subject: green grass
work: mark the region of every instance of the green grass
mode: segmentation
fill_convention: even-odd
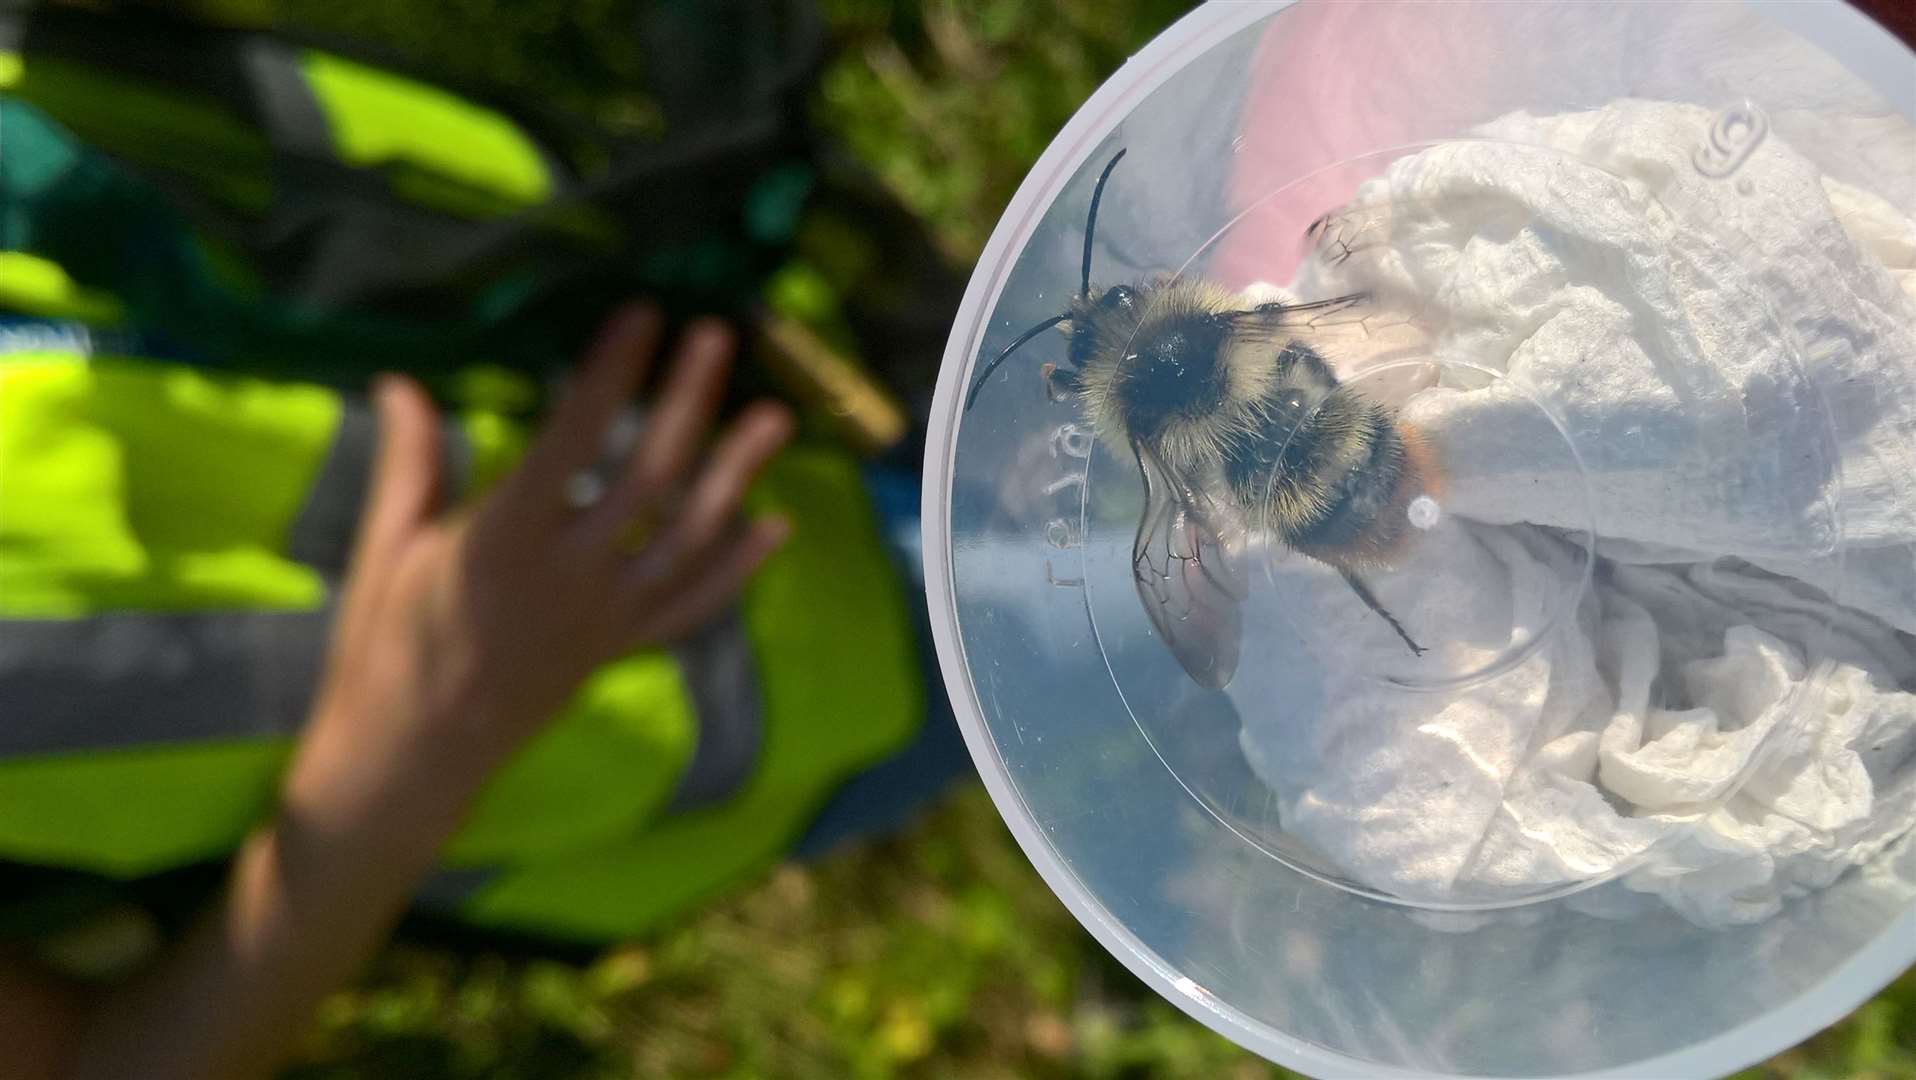
[[[1080,104],[1124,59],[1193,5],[1187,0],[1002,0],[906,2],[902,0],[827,0],[822,4],[841,47],[822,77],[817,114],[820,124],[843,140],[930,229],[953,259],[966,264],[975,257],[1027,169]]]
[[[586,966],[393,947],[360,987],[331,999],[295,1079],[327,1080],[361,1077],[693,1078],[697,1077],[1238,1078],[1290,1076],[1212,1034],[1146,989],[1085,934],[1026,863],[980,788],[968,784],[905,835],[808,866],[790,864],[651,940],[629,944]],[[1744,1076],[1751,1080],[1916,1079],[1916,973],[1911,973],[1840,1025]]]
[[[352,1076],[729,1077],[973,1077],[1284,1076],[1185,1018],[1122,970],[1077,925],[1026,864],[979,787],[967,786],[908,834],[806,866],[791,864],[655,939],[615,949],[587,967],[395,946],[364,985],[329,1002],[301,1080]]]

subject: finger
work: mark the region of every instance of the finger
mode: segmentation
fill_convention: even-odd
[[[723,323],[703,319],[688,330],[676,356],[666,385],[650,415],[625,480],[642,491],[656,494],[673,488],[692,463],[714,418],[722,398],[735,347],[733,334]]]
[[[789,440],[795,423],[786,407],[768,402],[755,405],[731,427],[714,449],[671,530],[681,551],[698,552],[708,547],[735,518],[747,490],[762,469]]]
[[[380,427],[380,440],[369,492],[355,543],[354,562],[378,556],[431,517],[437,495],[439,459],[438,413],[418,382],[403,376],[385,376],[376,385],[373,396]]]
[[[379,422],[380,440],[366,503],[362,510],[349,571],[349,584],[340,615],[341,627],[349,626],[381,590],[378,584],[393,555],[406,538],[430,520],[438,498],[440,445],[437,412],[419,383],[404,376],[384,376],[378,381],[372,394]]]
[[[664,531],[651,539],[641,559],[672,564],[701,552],[711,545],[735,520],[742,499],[756,476],[791,436],[794,427],[790,412],[782,405],[766,402],[753,406],[720,438],[690,493]],[[617,506],[606,508],[607,518],[587,523],[596,541],[616,540],[633,519],[634,512]],[[622,493],[620,502],[633,497]]]
[[[524,459],[517,478],[528,489],[552,494],[557,500],[572,473],[598,462],[606,430],[613,417],[631,398],[656,351],[663,324],[659,311],[649,304],[632,304],[617,311],[601,329],[568,387]]]
[[[695,569],[661,595],[662,583],[636,564],[629,566],[620,584],[638,618],[630,645],[635,648],[677,640],[699,628],[736,601],[752,574],[790,537],[791,525],[785,518],[772,516],[754,522]]]
[[[722,323],[707,320],[690,329],[677,352],[667,384],[647,422],[642,437],[617,484],[580,523],[580,541],[587,550],[606,550],[628,531],[644,508],[659,506],[676,492],[722,399],[733,346],[732,336]]]

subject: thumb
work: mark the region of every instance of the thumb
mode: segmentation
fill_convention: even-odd
[[[367,501],[362,513],[352,561],[354,578],[379,571],[405,539],[430,519],[436,504],[440,455],[437,412],[420,384],[404,376],[382,376],[372,392],[380,425],[380,443]]]

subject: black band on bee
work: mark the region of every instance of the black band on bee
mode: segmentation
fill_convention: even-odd
[[[1299,524],[1289,540],[1299,548],[1358,552],[1374,544],[1388,549],[1406,526],[1402,517],[1392,521],[1387,513],[1395,504],[1406,461],[1403,442],[1392,424],[1388,411],[1379,406],[1368,408],[1363,431],[1369,440],[1369,449],[1362,463],[1348,469],[1333,481],[1327,494],[1328,510],[1314,521]]]
[[[1322,358],[1311,348],[1293,341],[1278,354],[1279,381],[1256,403],[1254,429],[1231,446],[1222,462],[1226,479],[1242,504],[1265,512],[1264,526],[1285,544],[1335,565],[1369,565],[1392,550],[1404,529],[1397,508],[1413,469],[1393,412],[1342,385]]]

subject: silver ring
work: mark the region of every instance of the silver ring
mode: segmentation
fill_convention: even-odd
[[[562,494],[564,503],[573,511],[582,512],[601,502],[608,492],[610,484],[608,477],[620,471],[636,446],[643,427],[644,416],[635,406],[627,405],[616,414],[601,439],[601,455],[597,464],[578,470],[567,478]]]
[[[581,512],[590,509],[604,498],[607,488],[605,481],[595,469],[581,469],[567,477],[563,493],[564,501],[570,509]]]

